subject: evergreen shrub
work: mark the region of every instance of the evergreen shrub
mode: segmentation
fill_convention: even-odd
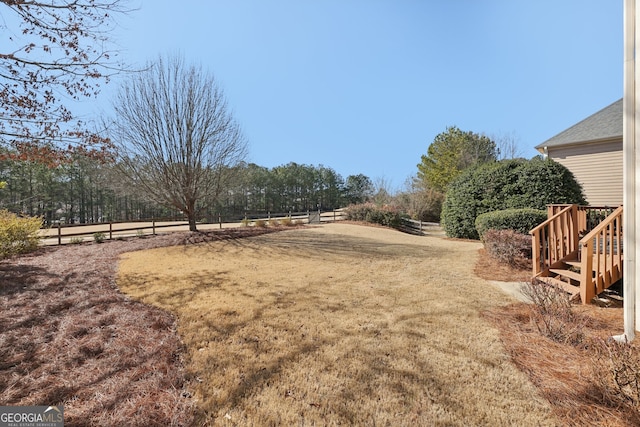
[[[564,166],[556,162],[539,158],[530,160],[520,159],[507,160],[489,163],[467,169],[448,186],[441,217],[441,223],[448,237],[479,239],[475,224],[476,218],[483,213],[513,208],[527,208],[545,210],[547,204],[586,204],[582,189],[571,172]]]
[[[547,213],[542,210],[526,208],[520,209],[508,209],[484,213],[479,215],[475,221],[475,227],[478,234],[481,239],[487,230],[491,229],[500,230],[513,230],[522,234],[528,234],[529,231],[547,219]]]

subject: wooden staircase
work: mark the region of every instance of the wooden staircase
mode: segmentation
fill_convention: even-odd
[[[533,270],[534,278],[556,286],[570,294],[572,298],[580,299],[583,304],[591,303],[593,298],[622,278],[623,249],[622,244],[622,206],[614,210],[610,208],[572,205],[551,205],[549,209],[549,219],[529,232],[532,236]]]

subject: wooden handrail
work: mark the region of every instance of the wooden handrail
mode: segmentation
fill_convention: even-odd
[[[581,249],[581,297],[583,304],[589,303],[595,296],[610,286],[622,277],[622,262],[623,258],[622,249],[622,224],[623,206],[620,206],[585,236],[580,240],[579,245]]]
[[[578,205],[569,205],[530,231],[532,238],[532,265],[534,277],[547,275],[549,268],[551,268],[557,263],[578,251],[578,223],[577,219]]]
[[[545,221],[537,226],[531,230],[530,230],[529,234],[533,234],[543,227],[549,224],[555,220],[558,217],[571,209],[571,208],[576,205],[567,205],[566,207],[561,210],[561,211],[556,213]]]

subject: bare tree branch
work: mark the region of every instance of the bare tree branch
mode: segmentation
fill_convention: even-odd
[[[112,59],[114,53],[107,48],[109,41],[108,35],[115,25],[114,17],[128,12],[124,5],[128,0],[53,0],[49,2],[31,0],[0,0],[0,7],[4,7],[6,22],[16,22],[3,43],[4,52],[0,52],[0,146],[10,150],[3,150],[3,157],[12,156],[16,158],[57,162],[63,160],[77,151],[98,157],[109,151],[111,145],[108,139],[86,129],[82,122],[74,121],[74,116],[65,104],[65,98],[77,99],[94,97],[98,94],[102,83],[107,83],[112,75],[123,70],[123,66]],[[47,150],[23,150],[23,147],[47,146]],[[45,151],[48,158],[31,158]]]
[[[196,216],[202,208],[215,202],[231,171],[246,155],[247,145],[239,127],[229,110],[223,93],[212,76],[195,66],[186,66],[181,58],[172,57],[166,60],[161,58],[145,72],[137,75],[123,85],[114,104],[115,118],[113,126],[114,139],[117,144],[121,169],[133,185],[142,188],[159,203],[182,210],[188,217],[191,231],[196,231]]]

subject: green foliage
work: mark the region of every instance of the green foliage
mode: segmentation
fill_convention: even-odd
[[[0,259],[18,254],[32,251],[36,249],[40,240],[39,231],[42,224],[42,219],[35,217],[21,217],[6,210],[0,210]]]
[[[105,233],[103,232],[95,232],[97,233],[93,233],[93,238],[96,243],[100,243],[104,242],[105,238]]]
[[[498,152],[495,142],[488,137],[471,132],[465,132],[452,125],[446,131],[436,136],[433,142],[428,148],[427,155],[421,156],[421,163],[417,165],[418,169],[417,177],[422,183],[425,188],[430,188],[442,192],[446,191],[450,183],[464,170],[473,165],[495,161],[497,158]]]
[[[352,175],[347,177],[344,187],[344,194],[343,196],[346,202],[350,204],[357,204],[365,202],[372,197],[374,190],[374,185],[370,178],[362,174]]]
[[[69,243],[72,244],[79,244],[83,243],[83,238],[78,236],[73,236],[75,237],[71,237]]]
[[[393,207],[387,206],[380,207],[372,203],[364,203],[366,204],[352,205],[345,209],[346,220],[360,221],[369,222],[385,226],[394,227],[401,226],[402,216],[399,210]]]
[[[586,204],[586,202],[580,186],[570,171],[562,165],[553,161],[536,158],[530,160],[518,159],[482,164],[464,171],[449,187],[443,207],[441,218],[443,228],[449,237],[479,239],[474,220],[482,213],[513,208],[528,208],[544,210],[547,204],[568,203]]]
[[[514,208],[489,212],[479,215],[475,221],[475,227],[481,239],[487,230],[491,229],[498,230],[513,230],[522,234],[527,234],[533,228],[547,219],[547,215],[546,211],[527,208],[517,209]]]

